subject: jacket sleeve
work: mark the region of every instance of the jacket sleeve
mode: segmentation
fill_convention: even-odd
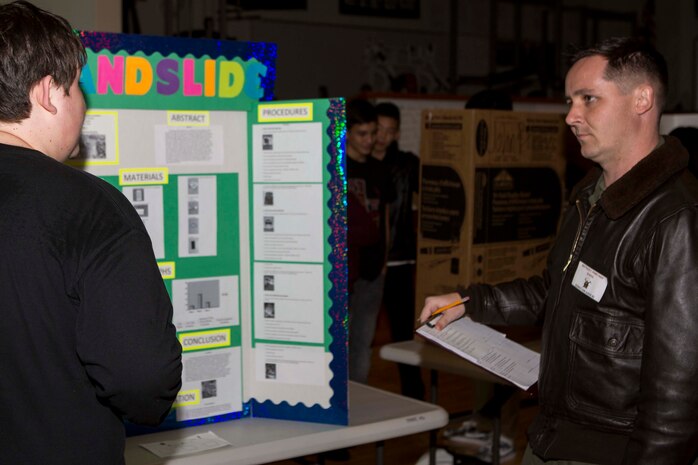
[[[698,410],[698,309],[696,305],[696,287],[698,283],[698,213],[695,208],[685,210],[660,224],[633,264],[640,277],[640,288],[648,290],[647,301],[637,419],[626,452],[623,465],[665,465],[691,462],[698,451],[698,422],[695,417]]]
[[[544,303],[550,283],[547,272],[545,270],[542,276],[536,276],[526,279],[518,279],[508,282],[495,285],[479,284],[474,284],[463,291],[459,291],[462,296],[469,296],[470,300],[466,306],[466,311],[474,320],[485,324],[496,325],[511,325],[532,326],[541,322],[543,315]]]
[[[78,281],[80,307],[76,330],[77,351],[100,400],[126,419],[137,424],[157,425],[168,413],[181,385],[181,350],[172,321],[173,312],[171,303],[155,261],[150,240],[144,230],[133,229],[102,246],[90,259]]]

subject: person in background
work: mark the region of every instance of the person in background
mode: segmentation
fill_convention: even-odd
[[[418,192],[419,182],[419,159],[414,153],[401,151],[398,146],[400,131],[400,110],[394,103],[383,102],[376,105],[377,121],[377,138],[371,156],[383,163],[389,175],[395,195],[394,201],[389,206],[390,241],[383,295],[383,305],[387,313],[392,341],[404,341],[413,339],[415,303],[414,286],[416,251],[416,225],[414,197]],[[412,365],[398,364],[402,394],[413,398],[424,399],[425,390],[420,368]]]
[[[123,465],[125,441],[124,421],[156,426],[169,412],[181,384],[181,349],[172,324],[172,307],[155,260],[150,240],[140,218],[126,198],[116,189],[96,177],[62,163],[77,152],[86,105],[78,81],[87,56],[81,42],[66,20],[23,1],[0,6],[0,252],[0,366],[0,463],[30,465]]]
[[[528,429],[528,445],[522,464],[683,465],[692,463],[698,452],[698,390],[698,314],[695,303],[695,284],[698,280],[698,180],[687,170],[688,153],[675,137],[659,135],[659,122],[665,104],[668,76],[665,60],[657,51],[636,39],[614,38],[576,54],[566,78],[565,90],[569,111],[565,119],[580,143],[582,155],[598,165],[575,187],[542,276],[495,285],[473,284],[460,292],[427,298],[420,318],[425,321],[435,309],[468,295],[467,312],[474,320],[489,324],[529,325],[539,321],[543,324],[539,385],[540,412]],[[445,312],[435,325],[440,330],[467,310],[461,305]]]
[[[374,106],[365,100],[358,99],[347,102],[346,110],[347,131],[346,138],[346,158],[348,217],[348,264],[350,280],[349,299],[349,379],[366,384],[370,367],[373,340],[382,298],[386,259],[388,222],[387,207],[393,196],[388,176],[382,164],[370,156],[376,140],[377,118]]]

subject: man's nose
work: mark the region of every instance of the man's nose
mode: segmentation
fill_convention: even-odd
[[[568,112],[566,116],[565,121],[567,125],[572,126],[580,121],[579,111],[575,105],[571,104],[569,108]]]

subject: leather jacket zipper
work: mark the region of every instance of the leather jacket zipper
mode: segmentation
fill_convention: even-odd
[[[563,273],[565,272],[572,261],[576,247],[582,231],[584,225],[585,219],[582,212],[581,202],[578,198],[575,203],[576,203],[577,210],[579,215],[579,222],[577,230],[570,253],[568,259],[563,268]],[[587,218],[595,206],[594,204],[587,215]]]
[[[596,204],[593,204],[585,216],[583,212],[582,203],[579,199],[575,202],[579,216],[579,224],[577,230],[568,259],[562,270],[563,277],[562,275],[561,283],[557,291],[555,302],[550,315],[546,315],[546,319],[550,318],[554,318],[555,312],[559,305],[560,299],[566,278],[566,273],[569,266],[573,260],[576,250],[579,246],[579,242],[585,227],[593,211],[595,210]],[[541,373],[547,373],[547,366],[549,361],[546,357],[544,364],[541,368]],[[539,393],[542,399],[546,393],[541,389]],[[549,324],[553,324],[552,320]]]
[[[585,228],[590,218],[596,207],[596,203],[593,204],[585,216],[582,210],[582,203],[579,199],[576,200],[576,204],[580,219],[575,238],[567,261],[562,270],[563,275],[553,308],[553,312],[558,307],[564,283],[566,279],[566,273],[569,266],[573,260],[576,251],[579,245],[579,241]]]

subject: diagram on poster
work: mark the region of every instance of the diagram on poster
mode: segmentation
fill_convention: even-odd
[[[238,304],[239,298],[238,279],[234,276],[224,276],[222,277],[209,277],[194,279],[173,279],[172,284],[172,299],[174,312],[173,321],[178,331],[226,326],[235,326],[239,324],[239,313]]]

